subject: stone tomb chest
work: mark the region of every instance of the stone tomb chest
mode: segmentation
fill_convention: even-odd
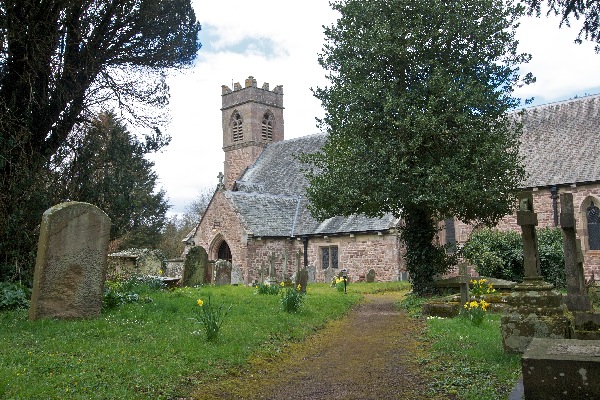
[[[551,400],[556,399],[600,399],[600,341],[589,340],[534,338],[522,357],[522,367],[524,391],[526,400],[535,399]]]

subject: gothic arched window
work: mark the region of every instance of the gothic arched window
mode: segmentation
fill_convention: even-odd
[[[272,137],[274,121],[274,117],[272,113],[270,112],[266,112],[263,117],[262,124],[262,130],[261,132],[263,141],[268,141],[268,142],[272,141]]]
[[[589,250],[600,250],[600,209],[591,201],[589,206],[587,207],[586,212]]]
[[[231,125],[232,139],[233,142],[242,141],[243,139],[242,118],[240,114],[236,111],[232,114],[230,125]]]

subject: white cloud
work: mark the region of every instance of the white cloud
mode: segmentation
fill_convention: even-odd
[[[153,157],[160,180],[174,207],[172,212],[181,212],[204,188],[217,186],[217,173],[223,170],[221,111],[221,85],[231,86],[233,81],[242,83],[250,74],[256,78],[259,86],[268,81],[272,90],[277,84],[284,87],[284,113],[286,138],[293,138],[317,132],[315,117],[324,116],[319,102],[309,89],[326,85],[325,72],[318,64],[317,57],[323,45],[323,25],[329,25],[335,21],[336,15],[330,8],[327,0],[316,0],[297,2],[271,0],[245,1],[213,1],[195,0],[193,4],[197,18],[203,26],[200,39],[203,44],[194,67],[186,72],[170,77],[172,122],[167,131],[172,137],[172,142],[164,152]],[[537,78],[537,83],[517,90],[515,95],[525,98],[535,96],[537,104],[600,91],[600,55],[595,55],[592,44],[574,45],[573,40],[577,34],[577,29],[558,29],[558,18],[525,18],[519,31],[520,51],[533,53],[533,61],[522,69],[523,73],[531,71]]]

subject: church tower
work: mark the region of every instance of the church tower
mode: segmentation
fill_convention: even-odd
[[[244,89],[239,83],[235,84],[232,91],[227,85],[222,85],[222,108],[223,148],[225,153],[224,170],[224,185],[227,190],[232,189],[235,183],[243,173],[258,157],[266,146],[270,143],[284,140],[283,101],[283,88],[280,84],[270,91],[268,83],[264,83],[262,88],[258,88],[255,77],[249,76],[245,81]]]

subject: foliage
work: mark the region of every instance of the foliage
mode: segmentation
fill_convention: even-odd
[[[343,277],[334,277],[331,282],[331,286],[335,287],[338,292],[344,292],[348,289],[347,288],[349,282],[347,280],[345,281]]]
[[[518,152],[519,127],[506,113],[520,104],[520,100],[512,97],[513,85],[532,82],[530,74],[520,81],[517,67],[529,61],[530,55],[517,53],[517,42],[514,37],[515,22],[525,10],[510,1],[493,0],[443,1],[378,0],[370,1],[332,1],[332,7],[341,14],[336,24],[325,28],[326,42],[318,62],[328,71],[329,86],[315,89],[314,95],[321,101],[326,113],[320,124],[329,137],[320,152],[301,157],[307,163],[306,174],[310,184],[306,192],[311,202],[311,212],[319,218],[363,213],[368,216],[380,216],[389,213],[404,220],[401,234],[406,245],[407,265],[416,293],[434,291],[433,275],[446,269],[449,263],[442,250],[432,244],[438,222],[454,215],[464,222],[494,223],[509,212],[524,173]]]
[[[583,23],[581,28],[575,41],[577,43],[582,43],[582,38],[600,43],[600,3],[596,1],[568,0],[523,0],[529,7],[529,14],[531,15],[535,13],[538,18],[541,14],[541,5],[547,2],[549,8],[547,15],[554,13],[554,15],[561,15],[562,17],[559,27],[566,26],[571,26],[570,18],[571,16],[578,20],[583,19]],[[596,45],[596,52],[600,52],[600,45]]]
[[[231,305],[227,308],[224,309],[225,305],[222,302],[218,307],[214,307],[211,301],[211,297],[209,294],[206,303],[201,299],[197,299],[197,304],[200,309],[197,313],[196,319],[203,325],[207,342],[208,341],[215,341],[218,337],[220,329],[226,317],[232,309]]]
[[[540,260],[541,273],[545,281],[554,285],[558,288],[566,288],[566,282],[563,240],[562,232],[560,228],[545,228],[541,229],[537,229],[538,249],[538,253]]]
[[[99,318],[72,321],[50,320],[29,321],[27,310],[0,311],[0,335],[3,344],[0,348],[0,398],[50,399],[61,398],[161,399],[192,398],[191,393],[200,379],[213,380],[247,365],[249,360],[258,357],[270,358],[280,353],[286,343],[302,340],[329,321],[344,315],[362,297],[358,293],[340,296],[325,284],[313,284],[311,294],[305,298],[310,312],[291,315],[282,311],[278,296],[256,296],[254,288],[239,286],[227,286],[192,288],[179,288],[172,291],[155,291],[150,293],[152,303],[136,302],[103,312]],[[225,324],[236,329],[223,329],[216,345],[199,340],[192,332],[198,329],[198,323],[187,318],[197,299],[206,297],[209,292],[215,303],[225,303],[234,305]],[[363,285],[354,284],[355,290],[360,290]],[[365,290],[372,290],[372,286],[364,285]]]
[[[501,231],[490,228],[474,230],[462,249],[462,253],[467,260],[474,265],[479,275],[519,282],[523,280],[524,269],[523,262],[523,246],[520,234],[514,231]],[[548,228],[536,229],[538,240],[538,253],[540,260],[541,271],[545,281],[553,284],[559,288],[566,287],[562,234],[560,228]]]
[[[271,285],[263,283],[259,283],[256,287],[257,289],[257,293],[263,295],[278,295],[280,291],[280,286],[276,285]]]
[[[501,231],[490,228],[484,228],[473,231],[462,250],[463,255],[470,263],[474,265],[477,272],[482,276],[492,277],[511,281],[520,282],[523,280],[523,248],[521,236],[517,231]]]
[[[285,286],[282,281],[281,300],[281,304],[284,311],[288,313],[294,313],[298,312],[304,301],[305,294],[301,290],[301,284],[296,287],[292,286]]]
[[[426,356],[420,361],[424,368],[431,373],[432,380],[428,384],[432,393],[429,393],[432,398],[446,398],[447,394],[454,395],[456,399],[475,400],[503,400],[507,398],[510,392],[515,385],[521,372],[520,355],[504,353],[499,326],[500,315],[491,313],[486,320],[476,329],[462,318],[441,319],[437,318],[427,319],[427,331],[425,340],[431,343]]]
[[[475,326],[480,326],[484,319],[489,305],[486,301],[482,299],[483,300],[473,300],[468,302],[464,304],[463,316],[469,320]]]
[[[132,276],[127,279],[110,281],[105,281],[105,289],[103,297],[103,310],[107,310],[115,308],[124,304],[140,302],[151,302],[152,300],[149,293],[165,289],[167,287],[160,278],[154,277]]]
[[[154,247],[158,245],[169,207],[164,190],[157,190],[158,177],[153,170],[154,163],[146,158],[147,154],[157,151],[168,145],[171,137],[164,137],[158,132],[140,141],[129,132],[123,123],[113,112],[102,112],[90,122],[79,126],[68,140],[68,146],[63,146],[53,158],[54,170],[58,186],[63,189],[59,195],[63,201],[67,199],[91,203],[105,211],[111,220],[111,240],[119,239],[121,249],[133,247]]]
[[[420,296],[414,293],[408,293],[402,300],[398,305],[401,309],[406,310],[411,317],[416,318],[420,318],[422,315],[422,310],[423,304],[432,299],[431,297],[426,297]]]
[[[66,145],[74,126],[88,119],[109,103],[118,105],[123,115],[140,126],[157,126],[165,122],[166,113],[156,111],[168,105],[167,69],[191,65],[200,46],[197,39],[200,26],[197,22],[189,0],[115,0],[108,3],[100,0],[42,1],[24,0],[0,2],[0,29],[1,41],[0,54],[0,230],[0,279],[13,278],[10,272],[16,262],[27,280],[31,277],[39,224],[43,211],[50,207],[56,197],[48,167],[51,158],[61,147]]]
[[[30,304],[28,298],[30,297],[28,289],[22,285],[18,283],[6,282],[0,282],[0,311],[21,308],[28,308]]]
[[[480,279],[474,279],[470,281],[471,287],[471,294],[475,296],[480,296],[488,294],[492,294],[496,292],[496,289],[493,288],[493,285],[488,283],[487,279],[482,278]]]

